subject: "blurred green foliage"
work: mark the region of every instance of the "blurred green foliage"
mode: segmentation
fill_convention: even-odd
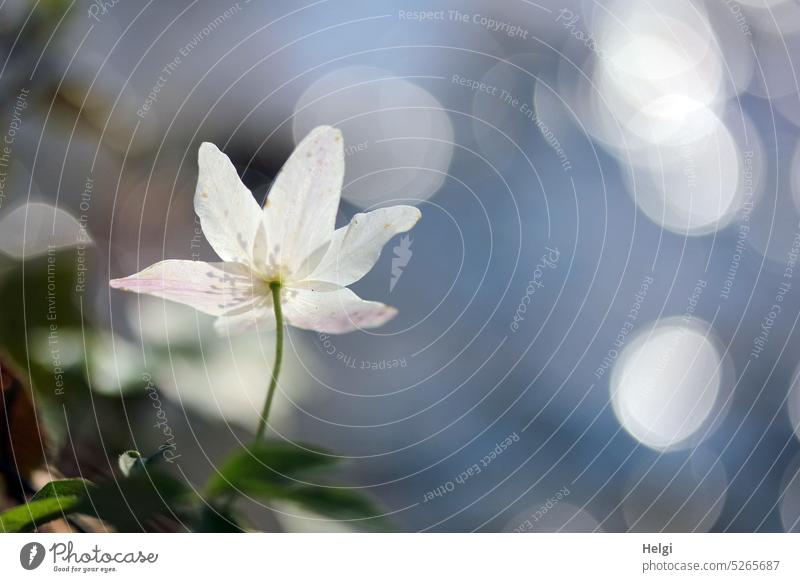
[[[187,482],[170,475],[160,450],[147,457],[135,450],[126,450],[116,459],[120,475],[105,475],[94,485],[75,479],[53,481],[37,492],[27,505],[15,507],[0,516],[3,531],[28,531],[46,522],[72,514],[95,516],[119,531],[138,531],[158,529],[153,523],[164,517],[176,530],[205,531],[243,531],[250,528],[234,509],[234,501],[240,494],[262,502],[286,502],[326,518],[353,521],[364,527],[386,527],[379,511],[367,497],[352,489],[320,483],[321,473],[340,464],[337,456],[312,446],[282,442],[264,442],[234,451],[213,473],[199,495]],[[119,430],[120,424],[105,418],[97,403],[104,398],[92,389],[96,370],[109,363],[93,361],[98,358],[118,358],[119,354],[109,352],[109,333],[98,331],[81,306],[81,297],[76,291],[75,251],[67,250],[49,253],[23,262],[5,261],[0,270],[0,348],[9,355],[31,384],[35,401],[49,434],[55,435],[55,449],[75,445],[67,440],[76,438],[67,427],[82,427],[92,435],[103,454],[109,455],[119,442],[118,452],[130,446],[130,436]],[[117,400],[123,409],[131,393],[146,401],[139,372],[117,378],[116,394],[112,386],[102,390],[106,400]],[[110,435],[112,444],[100,446]],[[139,365],[127,366],[136,372]],[[160,357],[156,349],[151,356]]]
[[[91,485],[88,481],[80,479],[64,479],[50,482],[37,492],[27,504],[18,506],[0,515],[0,529],[4,532],[26,532],[55,519],[61,518],[79,510]]]

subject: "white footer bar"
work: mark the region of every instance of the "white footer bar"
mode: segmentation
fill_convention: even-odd
[[[454,580],[460,581],[501,579],[516,580],[775,580],[800,580],[800,538],[791,534],[339,534],[149,534],[23,535],[0,535],[0,568],[3,580],[92,579],[117,580],[170,579],[166,577],[201,575],[203,580],[286,580],[363,581]]]

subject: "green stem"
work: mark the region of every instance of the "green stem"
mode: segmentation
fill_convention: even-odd
[[[266,428],[269,414],[277,385],[278,378],[281,366],[283,351],[284,328],[280,297],[281,283],[273,280],[269,285],[272,293],[273,305],[276,321],[276,344],[275,359],[270,383],[265,403],[258,424],[254,444],[258,444],[263,437]],[[222,501],[222,507],[224,512],[229,512],[237,498],[237,494],[235,490],[231,489],[224,497]]]
[[[258,443],[262,438],[266,429],[269,414],[277,385],[278,377],[280,372],[283,352],[284,329],[281,302],[281,286],[280,282],[274,281],[269,284],[272,294],[273,306],[276,322],[276,343],[275,358],[270,385],[269,386],[266,399],[259,421],[256,433],[255,442]]]

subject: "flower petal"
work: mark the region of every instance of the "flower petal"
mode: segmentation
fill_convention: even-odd
[[[223,261],[252,264],[253,249],[263,221],[263,214],[251,192],[243,184],[229,158],[213,144],[206,142],[200,146],[198,157],[199,167],[198,181],[194,201],[195,211],[199,218],[203,232],[212,247]]]
[[[270,248],[267,265],[286,267],[294,273],[311,253],[329,241],[334,231],[336,214],[339,204],[344,174],[344,151],[341,131],[332,127],[322,126],[314,129],[299,144],[283,167],[271,188],[264,206]]]
[[[234,310],[242,310],[262,298],[267,293],[263,281],[255,279],[247,266],[236,263],[208,263],[200,261],[174,260],[166,260],[155,264],[138,273],[125,278],[111,280],[109,284],[112,288],[152,295],[191,306],[202,312],[213,315],[222,315]]]
[[[294,327],[328,333],[346,333],[354,330],[377,327],[384,324],[397,314],[397,310],[382,303],[363,300],[350,290],[345,288],[329,292],[318,292],[305,289],[288,288],[284,290],[283,313],[287,322]]]
[[[221,335],[232,335],[252,330],[265,331],[273,331],[276,327],[276,323],[272,306],[271,301],[252,309],[247,309],[239,313],[230,313],[217,318],[214,323],[215,330]]]
[[[345,286],[363,278],[376,263],[385,244],[395,235],[410,230],[421,217],[420,210],[411,206],[396,206],[379,209],[365,214],[361,213],[355,215],[348,226],[336,230],[326,251],[319,263],[305,279]]]

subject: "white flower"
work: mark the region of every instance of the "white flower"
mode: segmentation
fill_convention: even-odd
[[[344,174],[344,152],[341,131],[323,125],[314,129],[296,148],[274,182],[262,210],[239,178],[230,160],[211,143],[202,143],[199,152],[199,175],[194,204],[207,240],[223,262],[210,263],[184,260],[165,260],[129,277],[109,281],[112,287],[156,296],[189,305],[202,312],[217,316],[215,326],[220,333],[238,332],[258,326],[261,330],[275,327],[271,285],[279,282],[283,316],[286,323],[296,327],[330,333],[345,333],[356,329],[380,326],[397,314],[396,309],[378,302],[363,300],[345,286],[359,280],[374,266],[384,245],[396,234],[408,231],[421,217],[419,210],[411,206],[397,206],[356,214],[346,227],[334,229]]]

